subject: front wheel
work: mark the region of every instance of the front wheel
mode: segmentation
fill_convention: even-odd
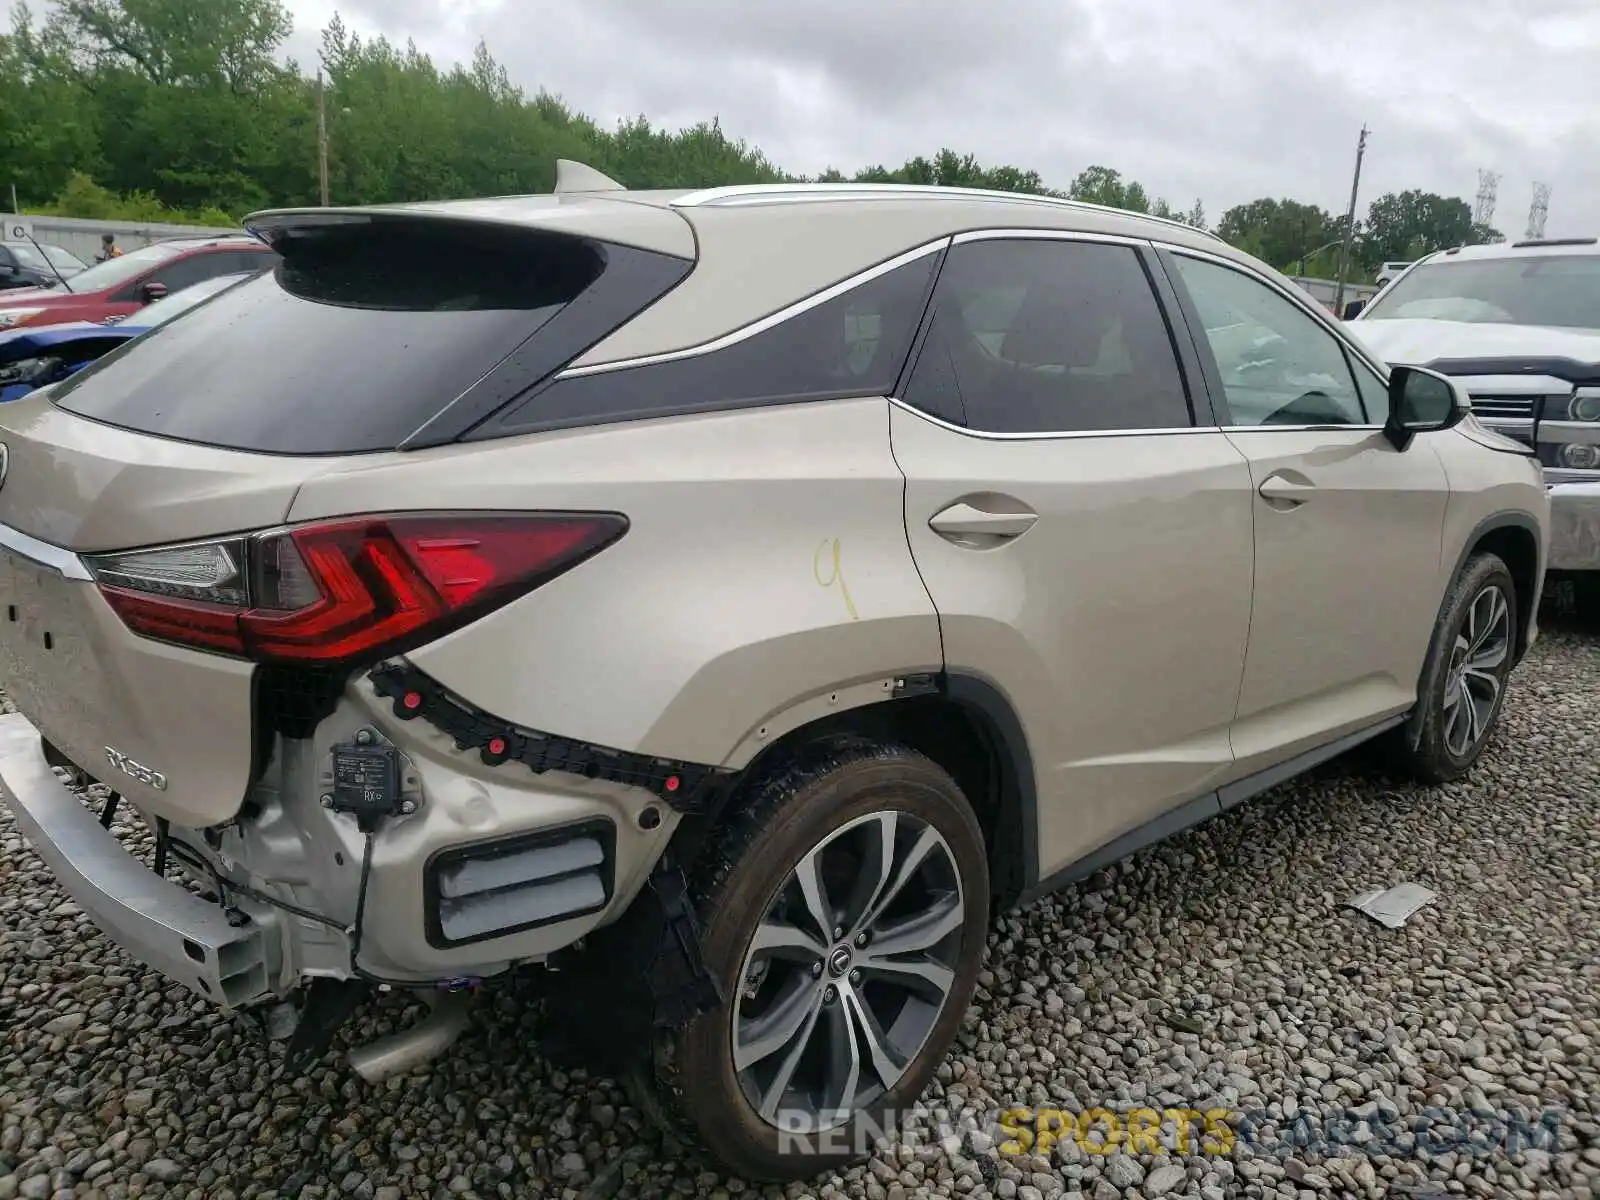
[[[949,1049],[973,995],[986,935],[989,890],[984,838],[969,803],[948,775],[929,760],[901,747],[854,747],[776,773],[734,817],[696,875],[706,962],[723,984],[727,1005],[696,1020],[657,1054],[658,1096],[692,1126],[716,1157],[748,1178],[808,1178],[865,1154],[905,1117]]]
[[[1459,778],[1477,761],[1502,710],[1507,682],[1514,660],[1518,621],[1516,589],[1508,568],[1498,556],[1486,553],[1471,558],[1453,585],[1441,611],[1420,684],[1416,712],[1400,732],[1398,751],[1401,767],[1421,782],[1440,783]]]

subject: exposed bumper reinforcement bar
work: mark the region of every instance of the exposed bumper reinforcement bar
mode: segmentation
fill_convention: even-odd
[[[1551,524],[1548,569],[1561,571],[1600,571],[1600,482],[1553,483],[1549,491],[1551,506]]]
[[[231,1012],[264,998],[269,994],[266,932],[252,921],[234,928],[222,908],[161,877],[129,853],[61,781],[47,763],[38,731],[20,714],[0,716],[0,782],[19,829],[68,894],[109,938],[138,960]]]

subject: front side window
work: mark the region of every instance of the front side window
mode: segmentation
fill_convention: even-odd
[[[1229,424],[1236,426],[1289,425],[1359,425],[1367,423],[1345,353],[1337,338],[1291,300],[1240,270],[1178,254],[1172,258],[1197,310],[1221,378]]]
[[[1533,325],[1600,330],[1600,254],[1541,254],[1524,257],[1444,260],[1419,265],[1399,279],[1368,307],[1361,320],[1424,319],[1474,323]]]
[[[1002,239],[962,243],[952,249],[936,290],[930,329],[904,394],[907,403],[951,423],[992,433],[1055,433],[1163,429],[1189,426],[1192,418],[1169,330],[1137,251],[1127,246],[1059,240]]]

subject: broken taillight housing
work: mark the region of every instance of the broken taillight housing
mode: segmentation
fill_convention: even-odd
[[[130,630],[144,637],[257,661],[331,666],[376,658],[438,636],[511,601],[569,569],[619,538],[627,529],[626,517],[612,513],[461,514],[380,515],[338,519],[227,539],[84,557],[107,601]]]

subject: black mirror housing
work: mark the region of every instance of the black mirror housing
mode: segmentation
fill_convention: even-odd
[[[1396,366],[1391,369],[1388,389],[1389,413],[1384,429],[1385,436],[1397,450],[1404,451],[1417,433],[1432,432],[1449,428],[1458,422],[1465,411],[1458,401],[1454,385],[1448,377],[1437,372],[1418,367]]]
[[[170,293],[165,284],[157,280],[150,280],[140,286],[140,296],[145,304],[149,304],[164,298]]]
[[[1342,315],[1342,319],[1346,321],[1354,319],[1366,306],[1366,300],[1362,299],[1356,299],[1346,303]]]

